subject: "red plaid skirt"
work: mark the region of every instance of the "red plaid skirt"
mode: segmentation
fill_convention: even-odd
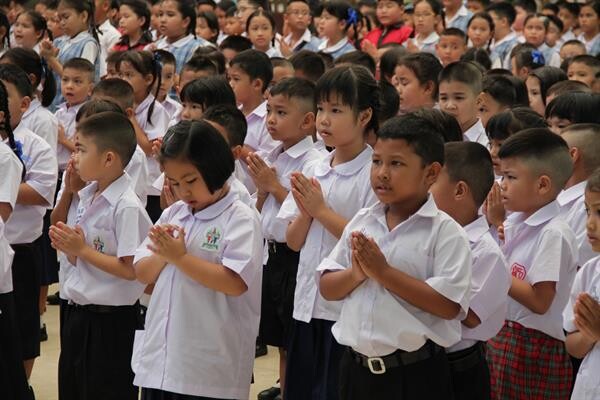
[[[506,321],[502,329],[496,337],[488,341],[487,348],[487,358],[490,370],[492,399],[503,400],[569,400],[572,378],[572,366],[566,351],[564,342],[551,337],[537,330],[524,327],[516,322]]]

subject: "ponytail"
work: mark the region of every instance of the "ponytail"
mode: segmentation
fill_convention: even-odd
[[[2,81],[0,81],[0,109],[4,114],[4,120],[0,121],[0,125],[1,129],[5,132],[7,137],[9,146],[15,154],[19,159],[23,165],[22,175],[21,179],[24,180],[25,176],[25,166],[22,159],[22,144],[15,139],[13,130],[12,129],[10,121],[11,119],[10,113],[8,105],[8,95],[6,87]]]
[[[147,118],[147,122],[148,122],[152,125],[151,119],[155,105],[162,81],[162,70],[161,57],[158,52],[154,52],[152,58],[154,73],[153,72],[154,77],[151,86],[156,83],[156,89],[154,94],[154,98],[151,104],[150,104]]]

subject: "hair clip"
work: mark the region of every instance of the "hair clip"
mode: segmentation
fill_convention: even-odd
[[[532,61],[537,64],[541,64],[545,65],[545,59],[543,53],[538,50],[534,50],[531,54],[532,56]]]
[[[349,8],[348,11],[348,17],[346,21],[348,25],[356,25],[358,22],[358,16],[356,10],[353,8]]]

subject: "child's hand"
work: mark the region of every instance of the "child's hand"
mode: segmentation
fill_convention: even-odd
[[[279,48],[282,55],[286,58],[290,57],[293,53],[293,49],[282,39],[277,39],[278,45],[279,43]]]
[[[152,227],[148,235],[152,243],[152,245],[147,246],[153,253],[165,261],[172,264],[176,264],[177,260],[186,254],[185,237],[185,232],[182,227],[166,224],[160,226],[156,225]]]
[[[167,207],[171,206],[173,204],[180,199],[177,197],[172,189],[170,184],[167,179],[165,179],[162,190],[163,192],[165,202]]]
[[[57,224],[50,227],[49,234],[52,247],[72,257],[79,257],[80,253],[86,246],[84,234],[80,226],[73,228],[59,221]]]
[[[368,40],[363,40],[361,43],[361,50],[368,54],[376,61],[379,59],[377,48],[373,43]]]
[[[379,277],[381,273],[389,267],[386,259],[379,247],[372,238],[367,238],[362,232],[352,232],[352,243],[353,251],[356,255],[356,258],[366,276],[379,281],[378,277]]]
[[[505,234],[504,225],[501,225],[497,227],[497,231],[498,237],[501,242],[504,242],[505,240]]]
[[[406,41],[407,44],[406,47],[409,53],[416,53],[420,51],[419,49],[414,42],[413,38]]]
[[[355,247],[353,238],[354,234],[353,232],[351,239],[351,270],[352,278],[357,282],[362,282],[368,278],[364,271],[358,259],[358,253]]]
[[[163,137],[155,139],[151,142],[152,144],[152,153],[155,157],[156,156],[160,153],[160,151],[163,141]]]
[[[502,202],[501,190],[499,185],[496,181],[492,187],[489,193],[485,202],[484,208],[484,212],[486,216],[488,223],[496,227],[502,225],[505,219],[506,213],[504,206]]]
[[[65,177],[65,190],[73,194],[77,193],[86,186],[86,182],[81,179],[78,173],[75,168],[73,157],[68,161]]]
[[[57,57],[59,51],[53,44],[49,39],[43,39],[40,43],[40,56],[45,59],[48,60]]]
[[[276,173],[274,168],[270,167],[265,162],[257,153],[251,152],[246,159],[250,176],[259,191],[267,192],[270,193],[275,190],[276,186],[279,184]]]
[[[313,218],[317,218],[319,214],[326,206],[322,191],[319,182],[314,178],[310,179],[306,177],[301,173],[297,172],[292,174],[291,183],[292,191],[297,202],[299,202],[307,214]]]
[[[600,304],[587,293],[581,293],[578,297],[574,307],[575,319],[575,325],[583,335],[587,336],[592,341],[596,342],[600,340]]]

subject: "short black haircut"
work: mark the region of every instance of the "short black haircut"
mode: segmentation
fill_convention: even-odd
[[[176,66],[176,60],[174,55],[170,52],[166,50],[160,49],[158,49],[153,51],[153,55],[154,54],[159,56],[161,65],[171,65]]]
[[[600,168],[600,124],[581,123],[583,124],[574,124],[567,127],[561,131],[561,136],[563,137],[570,147],[575,147],[579,149],[584,172],[589,175],[595,170]]]
[[[215,63],[217,67],[217,73],[220,75],[224,74],[226,70],[226,60],[222,52],[217,49],[210,46],[199,46],[194,52],[193,57],[199,55],[206,57]]]
[[[118,154],[122,164],[123,168],[128,165],[136,149],[137,143],[134,127],[127,117],[123,113],[107,111],[95,114],[80,121],[76,129],[78,134],[92,139],[100,152],[111,150]]]
[[[444,142],[464,141],[464,137],[462,130],[456,118],[450,114],[441,110],[430,108],[421,108],[413,112],[414,115],[427,121],[435,126],[438,133],[442,135]]]
[[[483,77],[480,69],[470,62],[458,61],[449,64],[443,68],[439,75],[438,81],[440,85],[443,82],[458,82],[467,85],[471,91],[476,96],[482,91],[482,81]]]
[[[184,160],[194,165],[202,177],[208,189],[211,194],[223,187],[234,171],[235,166],[233,156],[229,146],[221,134],[211,125],[205,121],[182,121],[169,129],[162,144],[159,155],[159,159],[162,164],[167,160]]]
[[[494,182],[494,176],[493,165],[490,153],[481,143],[465,141],[467,142],[451,142],[445,144],[444,165],[450,179],[454,182],[464,181],[468,186],[471,192],[476,206],[479,207],[483,204]]]
[[[586,187],[586,191],[596,193],[600,193],[600,168],[598,168],[590,175],[587,181]]]
[[[393,85],[384,79],[383,79],[378,82],[379,86],[381,95],[380,103],[381,101],[379,116],[379,125],[381,126],[384,122],[398,114],[400,104],[400,100],[399,95],[397,91]]]
[[[547,3],[543,5],[542,10],[548,10],[552,11],[553,15],[553,16],[558,14],[559,12],[559,8],[557,4],[553,3]]]
[[[522,8],[530,14],[534,14],[535,13],[537,9],[537,4],[536,6],[535,0],[516,0],[512,3],[514,7],[520,7]]]
[[[534,175],[546,175],[550,177],[557,193],[564,188],[564,186],[571,175],[573,170],[573,164],[569,152],[569,148],[565,140],[560,136],[553,133],[548,128],[532,128],[521,131],[507,139],[502,145],[497,155],[501,159],[513,158],[521,161],[528,166]]]
[[[600,94],[575,92],[566,93],[556,97],[547,105],[545,113],[546,119],[553,117],[569,120],[572,124],[579,123],[600,123]]]
[[[566,93],[580,92],[585,93],[591,93],[593,90],[584,83],[579,81],[569,80],[566,80],[557,82],[548,88],[546,94],[546,98],[552,95],[556,97]]]
[[[273,67],[273,69],[277,67],[288,68],[293,70],[294,69],[293,65],[288,59],[281,57],[271,57],[270,60]]]
[[[187,70],[195,72],[199,72],[203,71],[208,73],[211,75],[218,75],[218,69],[216,63],[208,57],[201,55],[195,55],[186,62],[181,70],[183,71]]]
[[[76,71],[86,73],[90,82],[95,82],[95,66],[88,60],[84,58],[72,58],[68,60],[63,64],[63,71],[67,69],[72,69]]]
[[[482,69],[482,73],[491,69],[492,63],[489,52],[485,49],[481,48],[470,48],[461,56],[460,61],[466,61],[474,63]]]
[[[417,116],[413,112],[405,115],[392,118],[387,121],[377,133],[377,140],[404,140],[422,160],[422,165],[426,166],[436,162],[444,165],[444,142],[441,134],[432,123]]]
[[[181,98],[182,102],[190,102],[202,105],[204,110],[213,105],[221,104],[236,105],[235,95],[231,87],[223,77],[219,76],[210,76],[196,79],[186,84],[181,91]]]
[[[419,53],[414,53],[406,55],[398,60],[397,66],[403,66],[411,70],[421,85],[425,85],[429,82],[433,83],[434,88],[432,95],[433,100],[438,98],[438,77],[443,67],[437,57],[430,53],[421,52]]]
[[[292,55],[289,59],[293,66],[295,71],[301,72],[304,77],[316,83],[316,81],[326,72],[326,66],[324,61],[318,54],[308,50],[300,50],[300,51]]]
[[[596,74],[600,69],[600,60],[596,57],[589,54],[581,54],[583,55],[578,55],[571,58],[570,60],[570,64],[574,63],[576,62],[581,63],[593,69]]]
[[[106,63],[109,64],[118,64],[123,53],[124,52],[118,51],[112,51],[111,53],[110,51],[106,58]]]
[[[466,33],[462,30],[458,28],[451,27],[445,29],[440,33],[440,37],[443,36],[453,36],[458,37],[463,40],[466,45],[468,39]]]
[[[365,67],[370,71],[373,76],[375,76],[376,70],[376,64],[374,59],[368,54],[364,52],[359,50],[355,50],[344,54],[340,56],[334,60],[334,65],[336,66],[344,64],[348,64],[361,65]]]
[[[526,85],[523,81],[513,76],[505,75],[486,75],[483,81],[482,88],[482,92],[486,93],[502,106],[510,107],[523,106],[529,106],[529,99]]]
[[[575,17],[579,16],[579,12],[581,7],[582,6],[578,3],[565,0],[560,0],[555,4],[557,5],[559,9],[564,9],[566,10]]]
[[[33,88],[28,76],[27,73],[17,66],[12,64],[0,64],[0,80],[13,84],[16,87],[17,91],[21,97],[28,97],[32,98],[33,94]]]
[[[233,50],[239,53],[252,48],[252,42],[247,38],[242,36],[236,35],[230,35],[225,38],[221,43],[219,47],[220,50],[229,49]]]
[[[529,75],[534,77],[538,79],[540,83],[540,92],[544,106],[546,103],[547,93],[549,88],[553,86],[556,83],[562,81],[567,80],[567,76],[564,71],[559,68],[550,66],[546,66],[535,69]]]
[[[501,112],[491,117],[485,127],[488,138],[500,141],[502,141],[522,130],[533,128],[547,128],[548,126],[544,118],[529,107],[518,107]]]
[[[275,85],[270,90],[270,96],[282,95],[290,99],[298,99],[301,103],[306,105],[304,112],[316,112],[315,95],[315,84],[304,78],[291,77],[282,80]]]
[[[217,124],[222,126],[227,133],[229,142],[231,148],[238,146],[243,146],[247,131],[247,122],[245,117],[241,111],[235,106],[223,104],[219,104],[210,107],[205,110],[203,114],[203,119]]]
[[[394,47],[387,51],[381,56],[379,65],[381,74],[383,79],[391,80],[395,73],[395,69],[397,65],[399,59],[407,54],[407,51],[405,47],[399,45],[399,46]]]
[[[77,123],[93,115],[104,112],[111,112],[120,113],[125,115],[124,110],[116,103],[110,100],[98,99],[93,99],[95,100],[90,100],[84,103],[78,111],[75,120]]]
[[[96,85],[92,91],[92,97],[101,97],[112,101],[118,104],[124,111],[129,108],[133,108],[135,102],[134,91],[131,85],[125,80],[118,78],[110,78],[101,81]]]
[[[497,2],[493,3],[486,8],[486,11],[489,13],[493,12],[501,19],[506,18],[510,26],[515,22],[516,16],[516,12],[513,5],[508,2],[502,1],[504,2]]]
[[[273,77],[273,68],[268,56],[263,52],[251,49],[238,53],[230,62],[230,67],[234,66],[238,68],[248,75],[252,81],[259,78],[262,82],[262,91],[264,92],[268,87]]]

